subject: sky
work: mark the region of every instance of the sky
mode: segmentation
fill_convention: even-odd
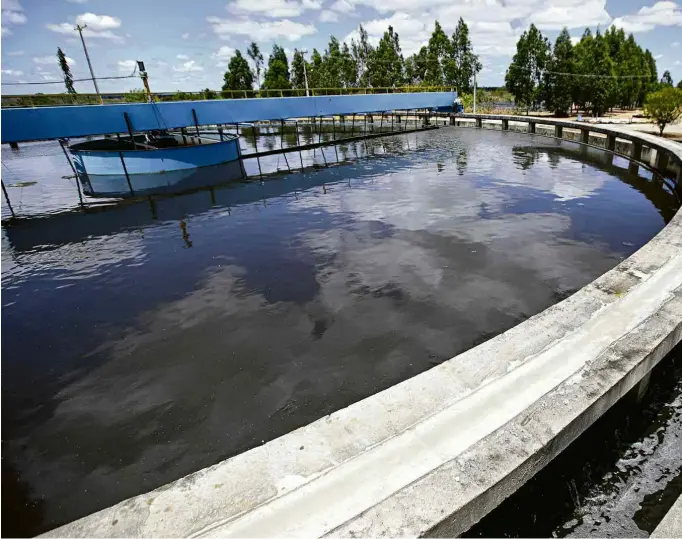
[[[88,25],[84,33],[96,77],[131,75],[137,59],[145,62],[152,91],[198,91],[204,88],[220,89],[228,60],[238,47],[243,53],[251,40],[259,43],[266,59],[274,42],[283,46],[290,58],[295,48],[324,51],[331,34],[345,41],[356,35],[359,23],[365,27],[373,42],[377,42],[390,23],[398,33],[405,56],[414,53],[427,42],[436,19],[450,35],[461,16],[469,26],[475,52],[480,55],[483,67],[478,79],[481,86],[500,86],[520,35],[532,22],[553,41],[564,25],[577,40],[587,26],[594,30],[615,25],[635,34],[637,42],[650,49],[657,60],[659,76],[668,69],[675,83],[682,77],[682,4],[671,1],[621,0],[204,0],[2,0],[1,70],[3,94],[32,93],[60,93],[64,91],[63,83],[34,86],[10,86],[5,83],[60,80],[60,74],[56,60],[56,47],[61,47],[69,60],[74,78],[88,77],[87,62],[74,24]],[[100,81],[101,92],[119,92],[142,87],[139,78]],[[79,93],[94,92],[91,81],[74,84]]]

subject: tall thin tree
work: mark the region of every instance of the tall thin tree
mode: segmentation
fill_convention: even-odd
[[[57,54],[58,62],[59,66],[63,73],[64,81],[67,93],[71,94],[75,94],[77,93],[73,86],[73,77],[68,63],[67,58],[61,48],[58,48]]]
[[[260,76],[264,60],[263,56],[256,42],[251,42],[247,50],[247,54],[254,64],[255,78],[257,87],[260,88]]]

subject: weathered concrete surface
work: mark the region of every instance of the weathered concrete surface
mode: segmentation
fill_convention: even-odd
[[[620,397],[637,384],[682,337],[682,211],[645,246],[622,263],[569,298],[508,331],[428,371],[257,448],[157,489],[50,532],[48,536],[337,536],[377,536],[456,535],[462,533],[501,502],[568,445]],[[679,163],[682,148],[674,157]]]
[[[682,496],[680,496],[654,531],[650,536],[652,539],[673,538],[682,538]]]

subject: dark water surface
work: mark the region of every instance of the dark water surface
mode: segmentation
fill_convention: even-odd
[[[2,228],[2,305],[3,535],[36,534],[153,488],[248,449],[432,367],[550,306],[606,271],[651,239],[675,213],[676,200],[650,173],[630,174],[625,160],[567,142],[515,133],[448,128],[435,131],[373,140],[359,145],[366,158],[344,165],[233,185],[229,187],[95,211],[63,213]],[[59,177],[61,171],[26,161],[20,163],[26,177]],[[326,156],[345,151],[352,158],[357,147],[329,148]]]

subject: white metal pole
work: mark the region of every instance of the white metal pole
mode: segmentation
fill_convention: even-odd
[[[473,112],[475,115],[476,111],[476,72],[474,72],[474,79],[473,98]]]
[[[305,55],[308,51],[306,50],[302,50],[301,53],[303,57],[303,62],[304,75],[306,91],[306,96],[309,97],[309,90],[308,83],[306,66]]]
[[[101,105],[103,103],[95,76],[84,38],[82,32],[88,25],[79,26],[81,25],[76,25],[75,29],[79,32],[82,43],[92,79],[95,88],[96,94],[98,95]]]

